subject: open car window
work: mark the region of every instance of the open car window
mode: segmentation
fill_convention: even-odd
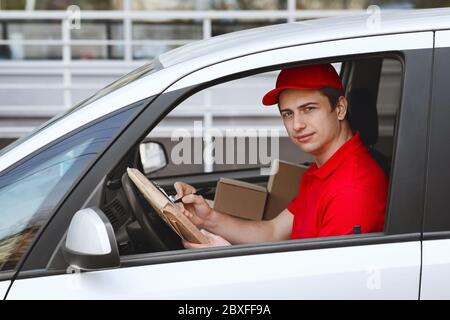
[[[273,88],[279,70],[275,70],[221,83],[196,92],[179,103],[146,137],[146,141],[155,141],[164,147],[167,156],[168,164],[162,169],[146,173],[148,178],[159,183],[168,194],[176,194],[172,183],[183,180],[197,188],[207,188],[210,192],[203,197],[215,203],[218,181],[222,178],[253,185],[255,189],[269,187],[270,170],[263,170],[271,167],[276,159],[296,165],[310,166],[313,161],[311,156],[293,145],[284,127],[277,107],[262,107],[261,99],[265,92]],[[403,78],[401,61],[391,57],[380,58],[362,57],[355,60],[336,61],[332,64],[338,72],[347,71],[350,75],[346,96],[349,100],[351,111],[355,117],[352,124],[360,132],[364,142],[373,156],[389,177],[393,152],[395,127],[399,109]],[[124,255],[182,249],[178,237],[170,234],[170,230],[161,226],[161,221],[154,217],[144,218],[152,209],[141,194],[132,188],[128,192],[124,186],[124,191],[107,197],[102,209],[115,223],[115,229],[118,242],[122,243],[121,254]],[[145,173],[142,154],[136,149],[141,172]],[[120,211],[113,208],[122,202]],[[259,219],[265,219],[263,214]]]

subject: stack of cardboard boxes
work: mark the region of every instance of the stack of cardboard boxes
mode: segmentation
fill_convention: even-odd
[[[303,174],[309,167],[279,160],[275,160],[272,164],[271,171],[266,188],[258,185],[231,179],[222,178],[218,181],[214,201],[214,209],[218,211],[242,218],[253,220],[269,220],[274,218],[286,208],[290,202],[297,194],[300,181]]]

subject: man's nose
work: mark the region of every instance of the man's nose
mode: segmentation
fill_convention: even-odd
[[[304,121],[303,117],[301,115],[297,114],[295,115],[294,116],[294,130],[298,131],[302,130],[306,127],[306,123]]]

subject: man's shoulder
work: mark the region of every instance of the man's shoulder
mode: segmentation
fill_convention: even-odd
[[[342,167],[336,172],[337,174],[333,182],[334,186],[338,189],[349,190],[355,189],[366,190],[372,190],[375,188],[386,188],[388,183],[387,177],[379,164],[371,155],[366,147],[364,147],[348,156]]]
[[[354,152],[349,155],[348,160],[348,164],[352,169],[357,168],[359,172],[369,172],[374,173],[374,176],[384,175],[384,172],[379,164],[370,153],[368,148],[365,146],[361,146],[363,147],[359,148]]]

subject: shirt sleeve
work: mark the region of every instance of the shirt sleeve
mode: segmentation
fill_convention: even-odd
[[[384,225],[385,203],[385,199],[380,199],[375,196],[368,190],[363,190],[352,188],[345,188],[338,193],[325,201],[321,211],[321,222],[319,230],[319,237],[350,235],[354,233],[354,227],[359,225],[361,233],[374,232],[382,232]]]
[[[287,208],[287,209],[290,213],[295,215],[296,212],[298,207],[298,194],[289,204]]]
[[[308,169],[302,177],[298,187],[297,194],[294,199],[290,202],[287,208],[287,209],[291,214],[295,215],[299,211],[300,207],[300,203],[305,197],[304,193],[305,187],[307,183],[307,178],[306,180],[305,176],[309,169]]]

